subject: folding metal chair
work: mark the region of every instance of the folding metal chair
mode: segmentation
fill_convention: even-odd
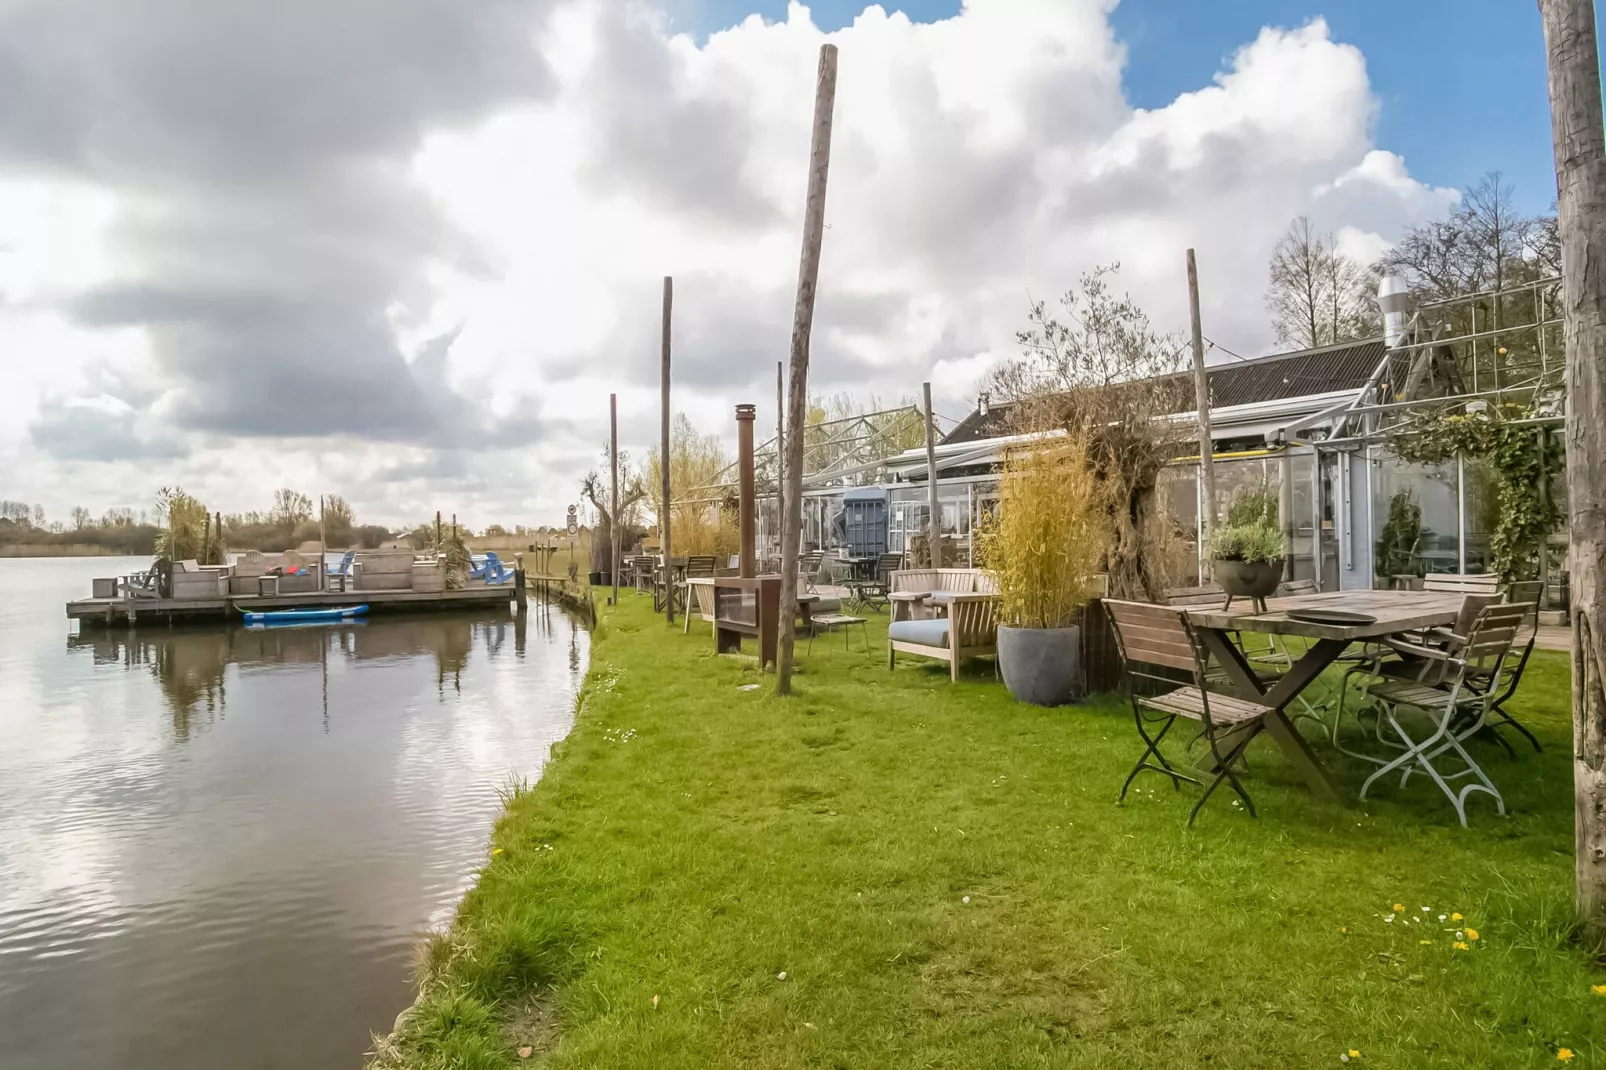
[[[1541,746],[1532,732],[1505,709],[1503,704],[1515,694],[1536,643],[1538,632],[1538,600],[1542,590],[1541,581],[1523,581],[1510,584],[1506,590],[1506,603],[1527,607],[1522,626],[1527,635],[1524,642],[1521,631],[1513,644],[1514,652],[1520,644],[1521,652],[1514,664],[1511,658],[1506,659],[1500,672],[1486,681],[1476,679],[1469,682],[1475,687],[1486,686],[1496,693],[1486,716],[1488,732],[1515,758],[1515,751],[1498,730],[1502,727],[1513,728],[1526,738],[1537,752],[1542,752]]]
[[[1412,651],[1417,658],[1442,666],[1438,682],[1386,680],[1372,686],[1371,695],[1382,704],[1384,720],[1398,738],[1403,752],[1369,775],[1358,794],[1362,799],[1379,778],[1399,770],[1403,789],[1412,773],[1420,770],[1432,779],[1452,802],[1462,826],[1466,826],[1466,800],[1471,794],[1482,791],[1494,796],[1499,814],[1505,815],[1503,797],[1462,743],[1485,726],[1495,693],[1491,687],[1480,692],[1475,681],[1497,679],[1528,609],[1526,605],[1491,605],[1480,612],[1463,641],[1453,653],[1426,645]],[[1420,738],[1412,735],[1400,716],[1401,708],[1422,711],[1432,730]],[[1434,763],[1448,756],[1463,767],[1448,773]],[[1455,791],[1449,781],[1470,777],[1472,782]],[[1391,645],[1399,647],[1406,645],[1395,640]]]
[[[1145,768],[1168,776],[1179,791],[1182,781],[1204,786],[1204,791],[1190,813],[1187,823],[1191,826],[1204,803],[1224,780],[1242,800],[1251,816],[1257,815],[1252,801],[1234,769],[1248,744],[1264,728],[1264,718],[1273,711],[1264,705],[1208,690],[1205,673],[1207,656],[1188,622],[1185,609],[1104,599],[1125,669],[1127,691],[1138,732],[1146,747],[1122,787],[1119,800],[1122,804],[1133,780]],[[1179,716],[1199,723],[1215,764],[1209,784],[1180,772],[1162,753],[1159,746]],[[1177,669],[1188,673],[1194,685],[1178,687]],[[1140,689],[1156,685],[1167,689],[1152,697],[1140,694]]]
[[[1426,659],[1418,652],[1425,647],[1444,653],[1455,653],[1465,641],[1465,637],[1483,610],[1501,601],[1500,593],[1471,593],[1463,595],[1456,621],[1449,629],[1437,628],[1390,637],[1367,647],[1365,658],[1358,661],[1342,675],[1330,736],[1335,747],[1346,755],[1379,764],[1386,764],[1386,760],[1375,755],[1345,747],[1339,735],[1352,676],[1362,675],[1356,707],[1351,715],[1364,732],[1361,714],[1368,706],[1378,680],[1404,680],[1432,684],[1441,682],[1446,671],[1443,659]],[[1375,739],[1384,747],[1397,747],[1396,743],[1386,736],[1384,720],[1380,715],[1375,725]]]

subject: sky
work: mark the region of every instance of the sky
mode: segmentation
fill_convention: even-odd
[[[1032,299],[1053,299],[1094,266],[1120,261],[1119,280],[1163,331],[1186,327],[1185,249],[1198,248],[1205,333],[1241,354],[1273,349],[1263,299],[1268,254],[1290,219],[1305,214],[1357,255],[1377,255],[1408,226],[1442,216],[1485,171],[1500,168],[1531,212],[1554,201],[1542,45],[1534,7],[1500,1],[986,0],[870,7],[829,0],[810,9],[766,0],[416,0],[401,6],[360,1],[10,0],[0,17],[0,368],[8,387],[0,434],[0,497],[41,503],[54,519],[74,508],[147,507],[158,487],[180,484],[223,513],[266,507],[276,486],[347,496],[362,520],[400,525],[440,510],[473,525],[557,523],[607,438],[608,394],[619,394],[621,448],[638,459],[657,438],[661,278],[675,276],[675,405],[704,429],[734,440],[733,404],[758,402],[761,434],[773,433],[775,366],[789,347],[817,49],[831,40],[842,57],[810,390],[897,403],[931,380],[939,414],[963,417],[989,367],[1011,356]]]

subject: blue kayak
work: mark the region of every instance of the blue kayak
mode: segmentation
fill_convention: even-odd
[[[315,608],[259,612],[241,611],[246,624],[275,624],[337,622],[349,620],[364,615],[369,607],[365,604],[348,607]]]

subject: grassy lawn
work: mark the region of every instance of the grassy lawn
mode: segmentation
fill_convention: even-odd
[[[603,617],[577,724],[536,787],[515,794],[452,932],[424,950],[424,997],[404,1036],[399,1064],[420,1067],[522,1066],[518,1048],[548,1067],[1275,1067],[1336,1065],[1353,1048],[1361,1065],[1396,1067],[1554,1066],[1564,1046],[1577,1066],[1606,1066],[1606,970],[1571,944],[1572,783],[1566,661],[1538,654],[1513,709],[1540,735],[1545,754],[1476,745],[1512,814],[1500,819],[1486,796],[1473,804],[1469,830],[1424,777],[1352,809],[1315,803],[1265,738],[1251,747],[1248,785],[1262,816],[1252,820],[1219,791],[1190,831],[1183,826],[1194,796],[1149,773],[1123,808],[1114,799],[1140,748],[1127,707],[1111,699],[1054,711],[1014,704],[982,662],[952,687],[941,663],[885,665],[885,618],[871,623],[872,654],[838,636],[816,640],[791,700],[742,660],[714,655],[706,624],[670,631],[639,596]],[[1353,790],[1365,773],[1319,746]]]

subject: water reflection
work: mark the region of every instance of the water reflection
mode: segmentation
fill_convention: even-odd
[[[563,614],[534,606],[523,622],[506,616],[385,618],[328,627],[112,630],[65,638],[60,605],[109,568],[104,562],[0,562],[0,1039],[5,1068],[75,1067],[360,1066],[369,1031],[386,1028],[408,997],[407,970],[418,931],[445,919],[481,862],[500,787],[511,777],[537,778],[552,743],[568,731],[589,637]]]
[[[512,619],[477,620],[442,616],[292,626],[170,629],[155,631],[97,629],[66,637],[68,651],[90,653],[95,666],[147,671],[159,686],[170,712],[175,735],[181,740],[227,712],[227,669],[234,664],[247,671],[269,668],[318,670],[324,681],[323,706],[327,718],[327,677],[330,660],[353,662],[433,657],[437,695],[461,694],[463,675],[477,641],[490,661],[508,654],[522,660],[532,618],[539,638],[552,639],[554,612],[568,637],[568,665],[571,678],[580,672],[579,626],[551,606],[537,606],[528,614]]]

